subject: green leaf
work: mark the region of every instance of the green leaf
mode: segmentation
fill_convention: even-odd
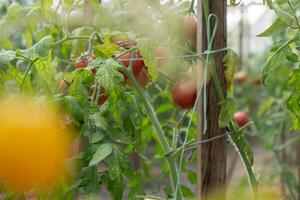
[[[51,17],[49,15],[51,8],[53,4],[52,0],[41,0],[41,7],[43,11],[43,15],[44,14],[46,18],[47,18]]]
[[[40,57],[47,57],[49,54],[49,52],[53,44],[53,41],[51,36],[47,36],[43,38],[40,41],[34,45],[34,47],[36,54]]]
[[[191,184],[195,184],[193,185],[197,184],[197,173],[193,171],[189,171],[188,170],[187,177]]]
[[[293,15],[284,10],[280,8],[276,7],[274,7],[274,9],[279,18],[288,26],[292,28],[297,28],[297,24],[294,17],[292,16]]]
[[[36,61],[34,65],[37,71],[37,74],[39,78],[39,82],[41,87],[44,91],[43,91],[44,93],[53,94],[57,91],[57,88],[52,86],[56,86],[57,85],[57,81],[55,77],[56,77],[57,71],[55,67],[52,64],[51,56],[47,57],[49,58],[44,59],[40,59]]]
[[[106,136],[104,134],[100,132],[95,132],[97,133],[92,134],[91,143],[93,144],[101,142],[104,138]]]
[[[279,17],[274,23],[263,32],[258,35],[260,37],[268,37],[277,35],[283,32],[287,29],[287,26]]]
[[[97,168],[96,166],[93,166],[84,168],[83,169],[80,174],[80,176],[78,182],[80,183],[76,183],[73,185],[79,185],[82,187],[83,187],[85,195],[86,194],[90,194],[94,193],[95,194],[99,193],[99,189],[100,185],[99,182],[99,178]]]
[[[80,69],[73,71],[69,78],[71,83],[68,89],[68,93],[69,95],[74,97],[81,102],[84,102],[88,96],[90,88],[94,81],[94,77],[92,73],[89,69],[83,68],[85,69]]]
[[[7,9],[7,19],[5,20],[10,21],[15,20],[20,18],[21,7],[19,3],[18,3],[12,2],[14,3],[11,3],[9,7]]]
[[[152,79],[152,80],[156,81],[158,76],[157,66],[154,45],[149,39],[142,39],[137,41],[137,46],[139,50],[149,73]]]
[[[116,44],[110,42],[110,37],[108,36],[104,36],[103,42],[105,43],[97,45],[94,47],[96,51],[96,55],[98,55],[104,58],[108,58],[112,56],[115,52],[117,49],[117,45],[114,45]]]
[[[103,59],[99,57],[95,60],[90,63],[89,62],[89,67],[95,67],[97,70],[96,76],[96,80],[100,86],[104,88],[105,90],[105,95],[108,97],[111,109],[115,109],[116,104],[117,106],[118,97],[122,92],[124,89],[123,84],[124,78],[122,74],[119,72],[122,70],[122,66],[119,63],[112,59],[103,60]]]
[[[253,167],[253,153],[251,147],[246,139],[244,135],[235,135],[234,133],[231,137],[231,141],[235,147],[238,152],[245,167],[246,168],[250,184],[251,184],[252,189],[254,197],[255,198],[257,198],[259,194],[259,189],[258,191],[259,185],[259,183],[255,173],[254,174]]]
[[[229,49],[224,57],[224,65],[226,68],[225,75],[227,83],[227,89],[232,92],[233,92],[233,83],[234,75],[238,68],[239,64],[239,60],[238,56],[233,50]]]
[[[75,57],[81,56],[82,52],[84,52],[86,51],[86,47],[87,41],[85,40],[73,40],[72,45],[71,54],[74,58]],[[72,36],[76,37],[85,36],[90,36],[93,32],[95,30],[89,27],[80,27],[75,29],[72,32]]]
[[[281,172],[280,172],[285,183],[291,191],[289,191],[293,193],[293,196],[296,196],[299,191],[299,185],[297,179],[296,179],[294,174],[293,173],[289,168],[289,167],[284,165],[282,166],[281,167]]]
[[[272,0],[264,0],[264,3],[267,2],[267,5],[270,7],[268,8],[274,9],[273,3]]]
[[[113,200],[122,200],[124,188],[125,187],[124,183],[124,179],[120,168],[118,165],[114,165],[110,168],[109,172],[109,176],[111,181],[109,189]]]
[[[89,166],[97,165],[98,164],[112,153],[112,149],[113,151],[111,144],[110,144],[106,143],[108,144],[103,144],[100,146],[99,146],[97,150],[93,156],[93,157],[89,163]]]
[[[94,122],[96,126],[105,130],[106,130],[108,126],[105,116],[104,118],[100,112],[98,112],[90,116],[90,119]]]
[[[192,198],[196,196],[194,194],[189,187],[182,185],[181,184],[181,189],[183,197],[188,198]]]
[[[267,81],[272,72],[279,66],[283,64],[286,60],[286,55],[288,55],[291,51],[290,47],[287,45],[293,40],[290,40],[286,42],[271,55],[268,59],[266,63],[263,68],[262,77],[263,82],[265,85]]]
[[[75,120],[79,121],[79,122],[84,120],[84,112],[83,110],[79,105],[75,98],[71,96],[65,96],[64,99],[64,103],[68,111]]]
[[[236,102],[232,99],[230,98],[228,98],[220,102],[221,108],[220,114],[219,117],[219,123],[220,127],[224,127],[230,122],[233,117],[234,114],[237,110],[237,106]]]
[[[9,65],[10,61],[12,61],[15,57],[16,59],[16,53],[15,51],[2,49],[0,52],[0,64]]]
[[[289,55],[287,55],[288,62],[289,61],[293,63],[298,63],[299,61],[298,55],[294,53],[290,53]]]
[[[298,130],[300,127],[300,69],[295,69],[291,74],[288,82],[291,94],[290,95],[287,102],[287,106],[290,112],[291,117],[292,121],[292,126],[294,130]]]

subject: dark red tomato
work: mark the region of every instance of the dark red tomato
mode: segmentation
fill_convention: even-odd
[[[107,97],[105,95],[105,88],[101,87],[99,93],[98,105],[102,105],[103,104],[107,101]],[[95,85],[94,85],[92,86],[91,87],[89,92],[89,96],[92,96],[95,88]]]
[[[241,127],[248,123],[249,121],[249,117],[247,112],[244,112],[240,111],[234,114],[234,118],[238,126]]]
[[[80,59],[76,60],[76,61],[75,65],[76,69],[84,68],[88,66],[89,61],[88,58],[82,58],[84,59]]]
[[[142,88],[145,88],[148,83],[149,79],[149,75],[147,71],[147,70],[144,69],[141,73],[137,78],[137,80],[139,84]]]
[[[175,84],[172,90],[172,97],[175,104],[179,107],[183,109],[188,109],[193,107],[195,103],[197,96],[197,89],[196,82],[192,80],[184,80]]]
[[[139,52],[135,52],[133,57],[132,55],[131,57],[132,53],[133,52],[128,52],[120,57],[120,60],[124,66],[128,67],[129,66],[129,62],[132,56],[133,58],[131,59],[138,59],[136,60],[132,60],[132,66],[133,74],[136,76],[140,74],[143,68],[145,68],[145,65]]]
[[[62,79],[61,80],[59,86],[60,91],[63,95],[67,95],[67,88],[69,84],[66,80]]]
[[[93,55],[92,58],[90,58],[86,57],[81,59],[77,59],[75,64],[75,68],[78,69],[84,68],[88,66],[89,62],[91,62],[91,61],[96,59],[96,56]],[[97,69],[93,68],[91,70],[93,74],[96,74],[96,70]]]
[[[146,69],[143,69],[141,73],[137,76],[136,75],[136,79],[139,84],[142,88],[145,88],[148,83],[149,79],[149,75]],[[130,86],[132,86],[132,83],[129,81],[131,80],[125,79],[125,82]]]
[[[185,37],[191,40],[196,40],[197,36],[197,23],[195,18],[191,16],[186,16],[185,18],[184,16],[183,23],[183,29]]]

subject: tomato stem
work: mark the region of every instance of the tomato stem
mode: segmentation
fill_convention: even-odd
[[[144,105],[147,113],[151,120],[156,130],[157,136],[162,147],[165,153],[169,153],[171,149],[168,142],[166,137],[157,117],[148,97],[147,97],[142,89],[139,85],[134,76],[131,69],[131,63],[129,63],[129,67],[127,68],[122,64],[123,67],[125,72],[128,76],[129,79],[132,83],[138,94],[141,98]],[[172,182],[173,191],[175,191],[175,188],[178,188],[178,191],[176,197],[177,200],[181,200],[182,198],[180,186],[178,184],[177,170],[176,163],[173,157],[171,156],[167,156],[166,158],[168,162],[170,171],[170,174]]]
[[[20,92],[22,95],[24,85],[26,78],[29,73],[30,70],[34,64],[39,58],[38,57],[32,60],[28,58],[26,58],[30,60],[30,64],[29,65],[26,69],[25,73],[22,79],[20,87]],[[25,59],[25,56],[24,57]]]

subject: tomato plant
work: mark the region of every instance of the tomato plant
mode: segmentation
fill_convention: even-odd
[[[190,199],[197,198],[193,188],[202,179],[197,177],[196,164],[200,156],[196,150],[197,146],[208,144],[226,137],[234,146],[244,165],[254,197],[258,199],[260,182],[254,170],[253,153],[247,137],[257,136],[274,154],[278,165],[292,196],[296,195],[297,184],[290,171],[284,165],[277,147],[283,144],[278,140],[282,133],[273,133],[281,128],[283,133],[291,124],[295,131],[299,126],[299,78],[297,1],[280,2],[266,1],[269,7],[279,15],[275,23],[260,36],[280,36],[280,42],[275,39],[271,53],[263,69],[262,78],[252,74],[251,70],[239,69],[239,59],[237,54],[228,47],[215,49],[216,34],[220,29],[222,19],[208,9],[215,2],[203,1],[203,27],[206,32],[201,41],[197,37],[197,23],[201,25],[199,16],[196,12],[196,1],[168,1],[164,2],[148,0],[96,1],[45,1],[4,3],[5,9],[0,9],[0,104],[5,103],[4,96],[25,95],[31,96],[44,104],[55,104],[65,116],[55,125],[49,124],[55,128],[69,126],[75,130],[75,140],[69,145],[71,160],[74,166],[67,166],[68,176],[49,191],[37,190],[39,186],[52,179],[57,179],[57,171],[64,171],[68,150],[61,149],[63,145],[49,134],[53,129],[41,126],[51,122],[43,118],[37,119],[35,127],[29,127],[28,132],[35,133],[30,128],[42,130],[43,134],[16,135],[7,133],[23,133],[1,120],[0,133],[0,155],[0,184],[6,179],[11,187],[3,189],[3,193],[9,200],[22,195],[24,189],[34,191],[38,197],[52,199],[98,198],[119,200],[124,199],[150,199],[160,195],[167,199]],[[24,170],[14,166],[12,162],[23,163],[16,158],[20,155],[27,160],[32,149],[37,144],[43,149],[36,154],[39,161],[33,164],[22,163],[31,170]],[[200,131],[205,136],[209,124],[219,128],[217,137],[199,140],[199,121],[204,129]],[[19,118],[17,111],[23,110],[17,103],[9,106],[16,113],[6,118],[12,121]],[[196,52],[197,40],[207,44],[203,52]],[[218,108],[219,119],[211,120],[207,117]],[[30,112],[24,111],[29,116],[21,123],[32,125]],[[221,58],[222,67],[217,67],[216,62],[217,58]],[[261,83],[271,86],[266,93]],[[287,65],[286,69],[279,70],[279,65]],[[60,158],[56,151],[64,151]],[[234,6],[238,5],[236,1],[229,1]],[[250,110],[248,114],[237,110]],[[290,113],[291,120],[283,115]],[[256,124],[248,123],[250,118]],[[215,96],[218,102],[211,101]],[[38,177],[38,173],[47,175]],[[9,152],[12,146],[17,147]],[[287,105],[288,111],[282,106]],[[197,116],[203,117],[197,121]],[[0,118],[4,116],[1,111]],[[224,75],[224,80],[219,78]]]

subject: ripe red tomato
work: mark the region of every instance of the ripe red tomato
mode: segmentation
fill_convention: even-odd
[[[195,103],[197,96],[197,86],[195,81],[191,80],[184,80],[175,84],[172,90],[172,97],[175,104],[179,107],[183,109],[188,109],[193,107]]]
[[[197,23],[195,18],[191,16],[186,16],[185,18],[184,16],[183,22],[184,36],[191,40],[196,40],[197,36]]]
[[[101,87],[99,93],[98,105],[100,105],[104,104],[107,100],[107,96],[105,96],[105,88]],[[89,96],[92,96],[95,88],[95,85],[94,85],[92,86],[91,87],[89,92]],[[96,96],[95,97],[96,99]]]
[[[238,126],[241,127],[248,123],[249,121],[249,117],[247,112],[244,112],[240,111],[234,114],[234,118]]]
[[[88,65],[89,61],[88,58],[85,58],[81,59],[77,59],[75,65],[76,69],[84,68]]]
[[[96,59],[96,56],[94,55],[93,54],[92,58],[90,58],[86,57],[77,59],[75,64],[75,68],[78,69],[84,68],[88,66],[89,62],[91,62],[91,61]],[[91,70],[93,74],[96,74],[96,70],[97,69],[93,68]]]
[[[67,95],[67,88],[69,84],[66,80],[62,79],[61,80],[59,86],[60,91],[63,95]]]
[[[139,84],[142,88],[145,88],[148,83],[149,79],[149,75],[147,71],[147,70],[144,69],[141,73],[137,78],[137,80]]]
[[[134,75],[136,76],[140,74],[143,68],[145,68],[145,65],[139,52],[135,52],[133,58],[134,59],[139,59],[137,60],[132,60],[132,70]],[[125,67],[127,67],[129,66],[129,62],[132,56],[132,52],[128,52],[120,57],[120,60]]]
[[[241,71],[237,72],[234,76],[234,81],[239,84],[240,84],[244,83],[247,79],[247,73],[244,71]]]
[[[143,69],[141,73],[137,76],[136,75],[136,79],[139,84],[142,88],[145,88],[148,83],[149,79],[149,75],[146,69]],[[126,84],[129,84],[127,85],[132,86],[132,84],[130,80],[126,79],[125,80]]]

